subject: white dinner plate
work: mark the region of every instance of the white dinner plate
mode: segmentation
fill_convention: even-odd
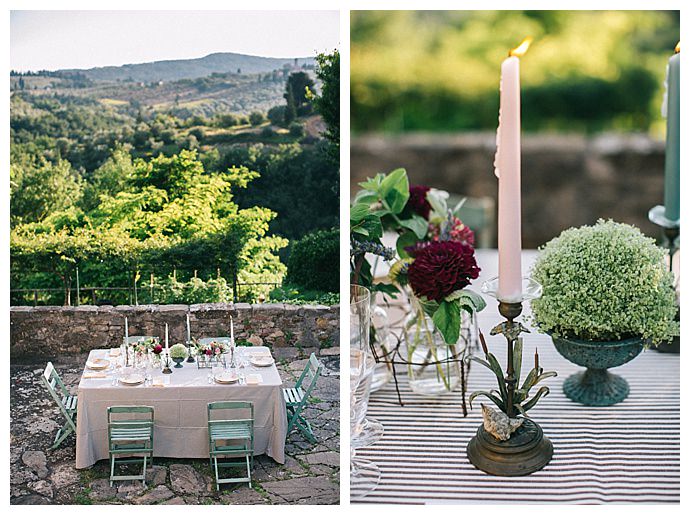
[[[87,361],[86,368],[93,370],[103,370],[109,367],[110,362],[108,359],[99,358]]]
[[[129,386],[135,386],[144,383],[144,377],[139,374],[133,374],[128,376],[120,378],[119,381],[123,384]]]
[[[261,367],[265,367],[273,365],[274,361],[273,357],[267,356],[255,356],[250,358],[250,363],[255,366]]]
[[[224,384],[231,384],[236,382],[239,380],[239,376],[236,374],[232,374],[228,372],[225,372],[213,377],[217,383]]]

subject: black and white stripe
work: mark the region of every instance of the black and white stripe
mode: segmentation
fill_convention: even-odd
[[[558,354],[547,336],[532,333],[525,335],[524,366],[526,370],[538,345],[541,366],[546,370],[556,370],[560,375],[546,382],[552,391],[530,413],[554,444],[554,458],[545,469],[526,477],[508,478],[490,476],[474,468],[466,458],[466,446],[481,422],[480,398],[467,418],[462,418],[461,401],[457,393],[442,398],[430,399],[412,393],[408,386],[404,367],[399,367],[399,380],[404,406],[397,405],[397,396],[392,382],[371,396],[368,414],[378,419],[386,429],[384,437],[373,447],[358,450],[358,455],[376,463],[381,468],[381,481],[376,490],[363,499],[352,502],[429,504],[448,503],[677,503],[680,499],[680,385],[678,356],[647,351],[629,363],[612,371],[626,378],[630,385],[630,395],[624,402],[612,407],[589,408],[573,403],[564,396],[561,386],[564,379],[579,369]],[[496,388],[494,376],[483,367],[473,364],[468,390]],[[488,337],[488,345],[501,362],[505,364],[505,339]],[[487,336],[490,328],[500,321],[496,315],[480,319],[482,329]]]

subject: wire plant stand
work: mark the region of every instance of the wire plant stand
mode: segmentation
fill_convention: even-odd
[[[473,351],[478,347],[478,328],[475,313],[469,317],[469,322],[461,327],[460,336],[456,344],[447,348],[455,349],[439,360],[409,360],[408,355],[407,342],[405,337],[406,327],[391,328],[390,335],[394,340],[394,345],[385,346],[380,344],[373,335],[370,339],[370,348],[376,362],[385,364],[391,372],[394,383],[399,405],[404,406],[396,364],[407,367],[413,366],[424,367],[435,366],[448,367],[459,362],[460,376],[460,392],[462,405],[463,417],[468,415],[466,394],[467,390],[467,383],[470,371],[470,362],[468,358],[473,355]]]

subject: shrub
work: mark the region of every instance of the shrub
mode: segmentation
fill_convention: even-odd
[[[262,113],[258,111],[253,111],[249,116],[249,121],[252,126],[257,126],[263,123],[266,119],[265,115]]]
[[[303,125],[297,122],[294,122],[290,124],[289,128],[289,132],[292,137],[299,138],[303,137],[305,134],[305,129]]]
[[[262,129],[260,133],[260,136],[266,138],[270,138],[274,136],[275,132],[272,128],[267,126]]]
[[[331,292],[339,292],[339,230],[335,228],[329,230],[320,230],[309,233],[299,240],[293,243],[290,256],[288,260],[288,270],[285,283],[304,289]]]
[[[279,106],[275,106],[269,109],[267,116],[270,122],[274,125],[283,125],[285,120],[285,116],[286,106],[282,105]]]
[[[542,247],[531,276],[543,286],[543,296],[532,301],[533,320],[541,331],[558,336],[597,341],[608,341],[640,336],[654,344],[669,340],[679,332],[678,322],[673,321],[677,310],[672,274],[668,271],[664,261],[665,251],[656,246],[653,239],[646,237],[635,227],[611,221],[599,220],[596,225],[568,229]]]
[[[222,114],[217,117],[216,122],[216,126],[223,128],[229,128],[238,125],[240,121],[238,116],[233,114]]]

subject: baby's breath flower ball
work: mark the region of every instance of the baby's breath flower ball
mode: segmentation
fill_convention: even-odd
[[[560,337],[599,341],[612,341],[635,337],[640,337],[655,345],[679,334],[678,324],[675,320],[677,309],[672,275],[664,260],[667,252],[656,245],[653,239],[644,236],[635,226],[600,219],[595,225],[568,229],[542,247],[531,276],[544,287],[542,297],[532,301],[533,319],[541,331]]]

